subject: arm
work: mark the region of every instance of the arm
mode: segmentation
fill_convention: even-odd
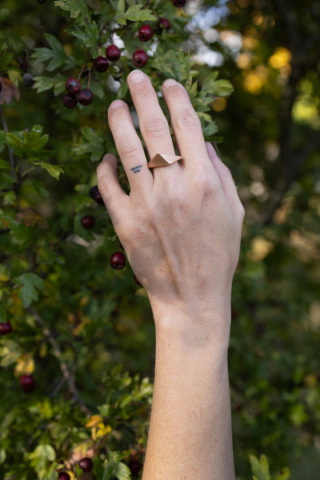
[[[155,311],[156,333],[156,363],[154,392],[147,450],[142,480],[164,479],[169,480],[195,479],[200,480],[219,479],[234,480],[234,474],[227,355],[227,343],[216,338],[213,329],[201,331],[197,325],[190,325],[190,315],[167,310],[161,313]],[[224,311],[212,308],[211,320],[218,323],[222,321],[228,324],[230,317],[228,304]],[[203,319],[200,303],[193,322],[201,323]]]
[[[156,332],[156,358],[155,387],[143,476],[143,480],[234,480],[227,356],[229,339],[232,280],[238,261],[244,210],[229,170],[216,155],[212,146],[205,143],[199,119],[183,86],[172,79],[163,83],[162,92],[169,110],[172,126],[182,161],[163,168],[148,169],[146,155],[133,125],[128,106],[118,99],[109,106],[108,121],[131,188],[129,197],[121,188],[117,178],[117,160],[113,155],[107,154],[97,169],[98,185],[116,231],[134,272],[147,291],[154,316]],[[150,159],[157,153],[175,154],[168,124],[159,105],[157,95],[147,77],[140,71],[140,82],[134,82],[136,73],[128,75],[128,84],[139,119],[140,127]]]

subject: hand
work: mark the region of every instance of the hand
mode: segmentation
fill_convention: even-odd
[[[244,209],[241,203],[230,171],[217,156],[211,144],[205,143],[199,119],[183,86],[171,79],[164,82],[162,92],[169,111],[176,144],[183,161],[167,166],[148,170],[146,154],[134,127],[127,104],[120,100],[113,101],[108,110],[108,121],[131,188],[129,196],[120,187],[117,176],[117,158],[111,154],[106,154],[97,169],[98,185],[116,232],[124,248],[133,271],[146,289],[152,305],[172,306],[176,308],[209,306],[230,298],[233,276],[238,262]],[[157,95],[148,77],[142,71],[134,71],[128,77],[128,85],[139,119],[140,128],[150,159],[157,153],[176,154],[167,121],[160,107]]]

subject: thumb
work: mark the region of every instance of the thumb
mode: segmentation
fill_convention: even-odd
[[[118,162],[116,157],[112,154],[105,154],[102,160],[96,169],[98,188],[101,194],[106,207],[109,213],[114,226],[120,220],[123,209],[127,208],[129,198],[120,186],[117,174],[117,170]]]

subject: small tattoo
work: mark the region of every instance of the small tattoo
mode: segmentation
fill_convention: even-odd
[[[139,173],[142,166],[143,165],[141,165],[137,166],[130,169],[134,172],[132,173]]]

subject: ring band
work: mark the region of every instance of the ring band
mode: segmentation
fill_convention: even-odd
[[[178,156],[170,154],[163,154],[157,153],[150,161],[148,164],[148,168],[164,167],[172,164],[183,158],[180,156]]]

